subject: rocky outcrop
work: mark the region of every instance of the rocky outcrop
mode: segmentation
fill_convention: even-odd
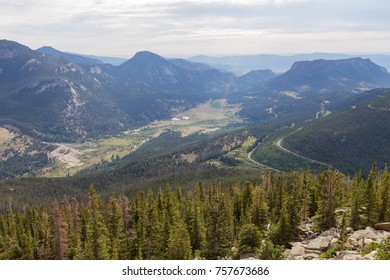
[[[289,253],[289,254],[292,258],[296,258],[305,255],[305,248],[301,242],[294,242],[290,244],[293,246],[292,247]]]
[[[389,235],[390,237],[390,232],[385,231],[381,230],[376,230],[370,227],[367,227],[367,228],[363,230],[359,230],[350,235],[347,241],[348,245],[350,245],[353,249],[357,250],[361,250],[365,246],[368,244],[373,242],[380,243],[385,240]]]
[[[294,242],[290,243],[292,249],[286,250],[286,258],[294,260],[311,260],[320,258],[320,255],[324,253],[328,250],[335,247],[340,244],[340,235],[339,230],[335,228],[332,228],[318,235],[314,233],[311,235],[316,237],[307,238],[299,242]],[[366,229],[353,232],[352,228],[347,230],[349,236],[347,240],[345,248],[350,248],[348,249],[338,251],[332,259],[339,260],[374,260],[377,251],[373,251],[366,255],[362,256],[361,252],[366,245],[373,242],[380,243],[390,236],[390,232],[382,230],[378,230],[368,227]]]
[[[301,242],[295,242],[291,243],[292,247],[287,254],[287,258],[297,260],[306,260],[317,259],[322,253],[331,248],[337,245],[339,241],[339,234],[337,228],[331,228],[331,229],[322,233],[316,237],[312,239],[307,239]]]
[[[317,237],[316,238],[311,240],[306,244],[304,245],[305,249],[311,252],[320,251],[318,252],[325,251],[328,249],[337,245],[338,241],[340,237],[337,229],[336,228],[332,228],[322,233]]]

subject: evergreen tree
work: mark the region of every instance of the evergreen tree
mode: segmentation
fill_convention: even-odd
[[[121,209],[119,205],[118,201],[116,197],[111,197],[108,203],[107,215],[108,219],[107,222],[108,234],[110,242],[109,250],[110,258],[115,260],[116,259],[121,259],[125,258],[125,236],[124,224]]]
[[[342,190],[341,181],[341,176],[340,174],[330,170],[327,170],[319,175],[319,184],[318,186],[319,190],[320,202],[320,206],[318,210],[320,217],[320,222],[319,226],[323,229],[327,229],[336,226],[336,222],[335,211],[339,204],[340,198],[339,199],[341,188]]]
[[[274,245],[271,240],[267,239],[265,239],[261,244],[260,248],[257,251],[257,257],[262,260],[281,260],[285,259],[284,254],[284,246]]]
[[[167,258],[171,260],[187,260],[191,259],[192,251],[191,246],[191,242],[189,233],[184,222],[178,221],[170,227],[170,233],[167,248]]]
[[[198,251],[200,252],[204,251],[205,246],[206,242],[206,231],[204,218],[205,212],[204,214],[203,203],[198,195],[197,195],[191,205],[191,209],[190,222],[189,226],[190,230],[191,246],[194,251]]]
[[[164,238],[163,225],[159,216],[158,210],[158,206],[153,193],[151,190],[148,190],[147,197],[146,196],[147,202],[147,216],[148,220],[147,225],[147,247],[145,251],[146,253],[147,259],[164,259],[166,251],[165,248],[166,244]]]
[[[381,222],[386,221],[390,219],[390,205],[389,201],[390,197],[390,173],[387,169],[387,167],[386,167],[382,175],[381,181],[380,181],[379,202],[379,209],[378,218],[379,222]]]
[[[51,259],[51,250],[52,252],[51,243],[52,237],[49,218],[50,220],[49,212],[48,214],[47,209],[43,208],[41,212],[40,223],[40,227],[42,239],[41,242],[42,245],[38,253],[40,259]]]
[[[347,225],[346,218],[346,213],[343,213],[341,227],[340,233],[340,237],[339,241],[341,245],[341,249],[343,250],[348,237],[346,229]]]
[[[102,213],[101,200],[94,187],[95,186],[90,187],[88,204],[87,206],[85,246],[85,256],[87,259],[98,260],[104,260],[109,259],[109,244],[107,227],[106,227]]]
[[[364,197],[363,204],[365,208],[366,224],[370,225],[374,224],[377,220],[377,166],[378,165],[374,164],[371,169],[366,182],[364,192]]]
[[[241,197],[241,201],[242,205],[241,210],[242,208],[240,220],[241,224],[244,224],[250,221],[247,221],[248,217],[249,219],[249,209],[252,203],[253,196],[252,195],[252,186],[250,182],[245,182],[242,192]]]
[[[302,199],[303,185],[301,180],[301,176],[295,172],[288,178],[286,186],[287,186],[286,193],[286,197],[285,202],[287,209],[288,222],[290,231],[289,234],[290,234],[289,239],[294,240],[299,237],[299,226],[301,225],[302,217]]]
[[[148,249],[147,230],[148,220],[146,208],[147,206],[145,196],[142,191],[135,199],[132,205],[132,211],[133,215],[132,220],[135,231],[137,251],[136,256],[137,259],[145,259],[145,251]]]
[[[292,241],[291,238],[291,231],[289,221],[289,216],[287,212],[287,207],[284,205],[282,209],[278,223],[271,226],[270,232],[269,235],[269,239],[275,244],[279,245],[288,246],[289,242]]]
[[[208,193],[208,199],[206,207],[207,211],[206,218],[206,246],[205,255],[207,259],[218,259],[227,256],[233,244],[233,229],[232,208],[227,195],[225,195],[220,187],[213,185]]]
[[[364,185],[362,177],[362,175],[359,171],[355,176],[353,180],[351,192],[351,201],[350,205],[351,211],[350,223],[351,227],[355,229],[355,230],[360,228],[361,227],[363,222],[361,217],[362,213],[362,207],[363,195]]]
[[[302,178],[301,194],[302,212],[301,210],[302,217],[302,221],[306,222],[310,219],[308,218],[311,217],[315,214],[316,208],[314,211],[312,216],[310,212],[311,204],[312,184],[311,173],[309,166],[308,169],[303,173]]]
[[[268,213],[268,208],[264,191],[263,191],[262,187],[258,186],[254,188],[253,193],[253,201],[250,209],[251,221],[253,224],[257,226],[260,230],[264,232],[266,230],[268,222],[269,222]]]
[[[246,224],[241,227],[241,229],[239,235],[239,252],[240,254],[247,253],[255,253],[256,249],[260,246],[262,239],[262,235],[260,231],[256,225],[252,224]]]

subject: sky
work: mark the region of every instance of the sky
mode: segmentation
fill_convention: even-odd
[[[319,52],[355,54],[360,53],[390,53],[390,1],[386,0],[243,0],[236,1],[216,0],[144,0],[140,1],[120,0],[80,0],[76,1],[54,0],[0,0],[0,39],[13,40],[28,46],[33,49],[48,45],[63,51],[104,56],[116,56],[128,58],[138,51],[148,50],[169,57],[189,57],[202,54],[217,56],[257,54],[290,54]]]

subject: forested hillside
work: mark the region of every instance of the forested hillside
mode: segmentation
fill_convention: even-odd
[[[359,170],[366,173],[373,161],[382,167],[389,162],[390,148],[388,144],[390,141],[390,91],[379,90],[380,95],[362,103],[346,111],[339,114],[333,114],[306,125],[300,129],[284,138],[283,145],[288,148],[310,158],[326,162],[331,164],[346,173],[353,173]]]
[[[114,194],[107,200],[102,200],[92,185],[89,189],[88,199],[84,201],[76,197],[66,197],[60,202],[56,201],[37,207],[14,208],[10,200],[8,210],[3,210],[0,216],[0,259],[200,259],[234,259],[245,253],[255,253],[260,259],[284,259],[284,246],[288,247],[291,241],[299,240],[302,233],[300,225],[309,221],[314,222],[317,230],[325,230],[334,227],[340,228],[340,240],[337,246],[346,246],[344,236],[347,225],[357,229],[390,219],[390,206],[388,202],[390,191],[390,174],[388,170],[378,171],[374,165],[367,179],[362,179],[361,174],[356,174],[352,182],[346,181],[341,174],[329,170],[317,175],[309,171],[295,172],[278,175],[268,173],[261,176],[261,180],[256,183],[247,182],[243,184],[222,185],[216,182],[206,185],[198,183],[190,190],[183,192],[180,187],[174,188],[167,186],[154,192],[150,190],[138,192],[136,196],[128,197],[121,193]],[[377,258],[390,258],[390,240],[378,246]]]

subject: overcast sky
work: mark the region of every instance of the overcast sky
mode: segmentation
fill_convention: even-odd
[[[187,57],[200,54],[215,55],[230,55],[272,53],[276,54],[291,53],[333,52],[342,53],[390,53],[390,1],[386,0],[245,0],[238,1],[188,0],[144,0],[140,1],[128,0],[78,0],[74,1],[56,0],[0,0],[0,38],[17,41],[34,49],[45,45],[49,45],[61,50],[89,54],[130,57],[137,51],[148,50],[167,56]]]

